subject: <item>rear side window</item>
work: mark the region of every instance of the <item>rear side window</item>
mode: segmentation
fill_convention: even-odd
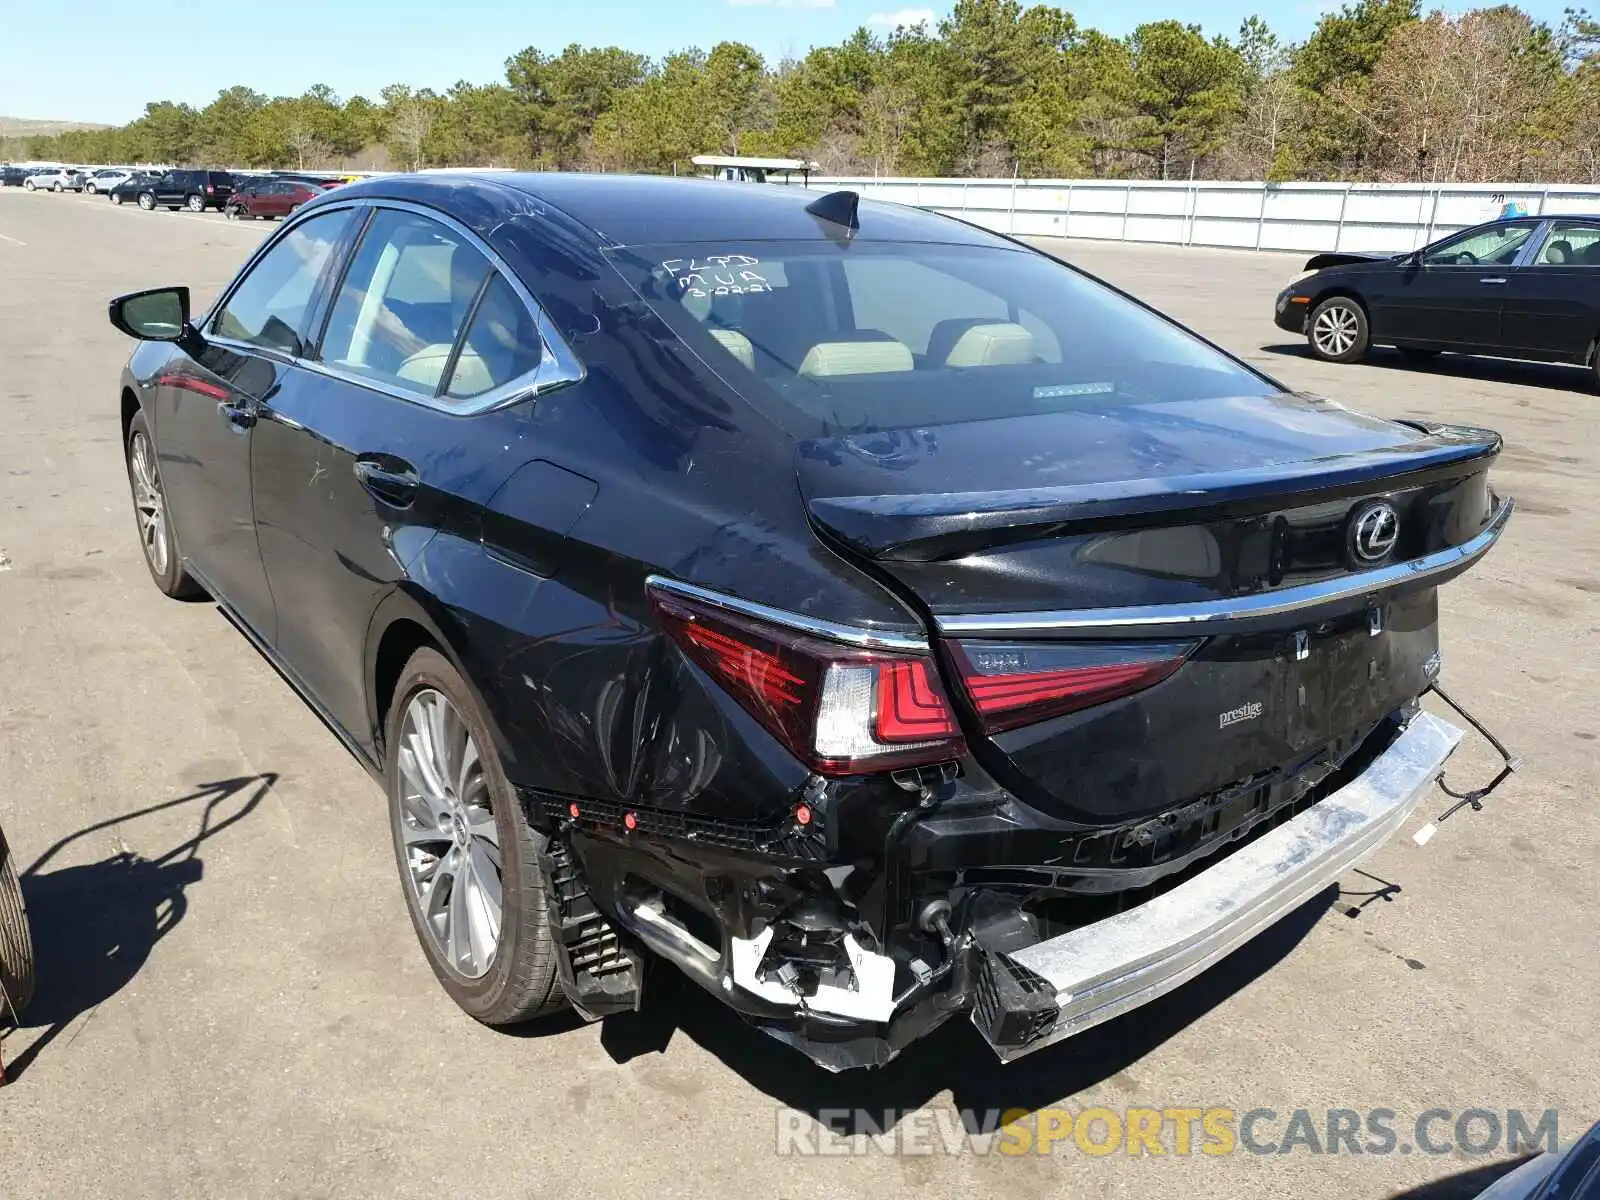
[[[491,271],[486,258],[456,233],[434,220],[408,212],[381,209],[373,218],[350,265],[333,309],[322,345],[322,359],[331,366],[430,398],[439,393],[457,340]]]
[[[448,399],[469,400],[528,375],[539,366],[542,353],[542,339],[532,314],[506,280],[497,273],[492,278],[467,328],[458,356],[443,394]]]
[[[210,327],[214,334],[298,357],[305,356],[311,336],[310,324],[317,288],[350,217],[348,209],[320,215],[295,226],[255,263],[218,312]]]
[[[1540,253],[1534,260],[1533,266],[1569,266],[1592,267],[1600,266],[1600,225],[1588,222],[1557,221],[1553,225]]]
[[[640,246],[613,251],[613,264],[678,337],[750,401],[801,437],[924,426],[1155,401],[1274,394],[1276,386],[1174,324],[1079,272],[1040,254],[1005,246],[816,241]]]

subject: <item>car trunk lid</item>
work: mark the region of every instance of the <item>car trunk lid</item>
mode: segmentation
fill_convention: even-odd
[[[1486,479],[1500,439],[1487,431],[1377,420],[1314,397],[1283,393],[1165,403],[1111,404],[1030,416],[814,439],[798,448],[799,483],[818,534],[920,609],[938,639],[943,667],[979,760],[1020,798],[1059,817],[1106,825],[1228,795],[1336,762],[1383,718],[1427,689],[1439,668],[1434,586],[1473,560],[1474,548],[1504,521]],[[1392,543],[1368,560],[1355,548],[1356,524],[1376,512]]]

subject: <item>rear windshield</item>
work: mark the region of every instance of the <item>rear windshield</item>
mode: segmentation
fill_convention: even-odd
[[[1033,413],[1212,397],[1274,394],[1276,386],[1167,321],[1078,272],[1027,249],[936,244],[812,241],[636,246],[612,251],[612,261],[657,314],[728,382],[796,433],[867,431],[1020,416]]]

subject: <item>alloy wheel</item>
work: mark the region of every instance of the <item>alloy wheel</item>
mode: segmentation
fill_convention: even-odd
[[[198,213],[204,210],[204,202],[199,196],[190,196],[187,202],[187,205],[190,211]]]
[[[165,575],[169,559],[169,541],[167,537],[164,499],[152,446],[147,436],[137,431],[130,441],[129,458],[134,491],[134,501],[141,540],[147,560],[155,575]]]
[[[148,193],[143,193],[138,196],[138,206],[147,211],[153,210],[155,206],[155,201],[153,196]]]
[[[404,859],[403,877],[436,957],[450,973],[466,981],[482,978],[495,962],[503,917],[500,839],[488,781],[478,747],[459,712],[441,691],[426,687],[411,696],[399,727],[397,802],[392,808]]]
[[[1312,336],[1319,350],[1329,357],[1338,357],[1348,352],[1355,343],[1359,334],[1358,320],[1354,310],[1341,304],[1324,307],[1317,315],[1312,330]]]

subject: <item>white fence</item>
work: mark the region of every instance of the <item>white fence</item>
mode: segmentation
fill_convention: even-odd
[[[1002,233],[1289,251],[1361,250],[1398,252],[1413,249],[1454,231],[1498,216],[1508,203],[1517,203],[1527,214],[1600,212],[1600,187],[1528,184],[1477,185],[1215,182],[1174,183],[1149,181],[813,177],[812,189],[850,188],[869,198],[907,204],[957,216]]]

